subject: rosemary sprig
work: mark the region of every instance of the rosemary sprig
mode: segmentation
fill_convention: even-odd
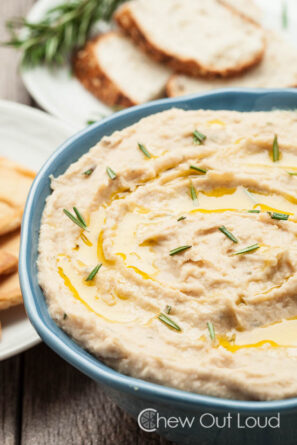
[[[180,326],[176,323],[170,318],[165,314],[161,312],[158,316],[158,319],[165,324],[170,327],[178,331],[182,331],[181,330]]]
[[[258,249],[259,247],[260,249],[260,245],[257,243],[242,249],[232,254],[232,255],[236,255],[245,254],[253,251]]]
[[[215,341],[216,337],[215,330],[212,322],[208,321],[207,323],[207,327],[209,332],[210,338],[213,341]]]
[[[177,221],[181,221],[186,219],[186,216],[180,216],[177,220]]]
[[[95,277],[100,269],[102,265],[101,263],[96,266],[95,267],[90,273],[86,279],[85,281],[92,281]]]
[[[272,219],[279,220],[288,220],[289,216],[290,215],[276,212],[268,212]]]
[[[110,167],[107,167],[106,170],[107,173],[111,180],[112,178],[112,180],[116,179],[117,175]]]
[[[207,172],[207,170],[202,168],[197,167],[197,166],[192,165],[191,164],[189,168],[194,170],[203,174],[206,174]]]
[[[220,228],[219,226],[219,230],[227,237],[232,241],[235,243],[238,243],[238,241],[236,237],[229,231],[227,229],[225,226],[221,226]]]
[[[280,155],[279,150],[278,138],[276,134],[274,137],[272,151],[273,162],[279,161],[279,160]]]
[[[195,201],[199,198],[197,198],[197,193],[193,184],[192,183],[191,181],[190,183],[190,194],[193,201]]]
[[[191,245],[184,245],[186,246],[181,246],[171,250],[169,253],[170,256],[172,256],[182,252],[192,247]]]
[[[80,213],[76,207],[73,207],[73,209],[77,217],[77,218],[81,223],[83,225],[86,227],[87,227],[87,225],[83,217]]]
[[[63,211],[68,218],[77,225],[81,228],[85,230],[87,227],[87,225],[81,221],[84,219],[81,220],[77,218],[68,211],[69,210],[63,209]]]
[[[64,64],[69,58],[73,50],[84,45],[90,35],[91,30],[94,24],[99,20],[109,21],[114,11],[124,0],[70,0],[46,11],[44,18],[38,22],[34,23],[29,22],[24,18],[16,18],[7,23],[7,28],[10,34],[11,39],[3,44],[11,46],[22,51],[22,67],[34,67],[41,65],[55,66]]]
[[[193,135],[193,140],[195,144],[199,145],[203,144],[203,143],[206,139],[207,138],[206,135],[203,134],[197,130],[194,130]]]
[[[145,146],[143,144],[139,143],[138,142],[138,146],[139,148],[147,158],[151,158],[152,156]]]
[[[88,176],[89,176],[94,172],[95,168],[96,167],[92,167],[87,170],[83,172],[83,175]]]

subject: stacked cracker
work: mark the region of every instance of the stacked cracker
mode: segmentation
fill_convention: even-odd
[[[125,3],[116,11],[114,18],[118,26],[119,30],[104,34],[91,41],[75,55],[73,62],[75,75],[91,93],[110,106],[117,105],[125,107],[142,103],[167,95],[172,97],[222,87],[297,87],[297,52],[280,36],[262,29],[259,24],[260,12],[251,0],[133,0]]]
[[[35,175],[32,171],[25,169],[17,164],[4,158],[0,158],[0,311],[22,303],[22,298],[18,276],[18,261],[21,221],[25,203],[28,192]],[[1,324],[0,326],[0,335],[1,333]]]

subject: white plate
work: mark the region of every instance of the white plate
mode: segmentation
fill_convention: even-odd
[[[86,126],[87,120],[98,120],[103,116],[112,113],[111,109],[107,107],[85,90],[78,80],[71,76],[70,66],[53,71],[51,71],[46,68],[40,67],[22,72],[22,78],[29,92],[40,105],[46,110],[52,114],[70,123],[74,123],[82,127]],[[282,30],[282,2],[285,0],[255,0],[263,12],[263,26],[277,30]],[[287,0],[288,4],[289,26],[286,35],[292,43],[297,44],[297,4],[296,0]],[[36,21],[40,19],[48,9],[65,0],[40,0],[34,5],[27,18],[31,21]]]
[[[75,132],[74,128],[38,110],[22,105],[11,102],[4,101],[0,101],[0,155],[12,159],[29,168],[36,171],[40,168],[50,155],[61,143]],[[0,311],[0,318],[2,326],[2,339],[0,342],[0,361],[27,349],[40,341],[39,337],[31,325],[25,313],[23,306],[17,306],[4,311]]]

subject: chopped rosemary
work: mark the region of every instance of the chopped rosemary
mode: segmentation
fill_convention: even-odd
[[[213,324],[213,323],[208,321],[207,323],[207,327],[209,331],[210,338],[213,342],[216,338],[215,331]]]
[[[117,175],[110,167],[107,167],[106,170],[107,173],[111,180],[112,180],[116,179]]]
[[[89,176],[94,172],[95,168],[96,167],[92,167],[87,170],[83,172],[83,175],[88,176]]]
[[[85,226],[87,225],[81,222],[83,221],[81,221],[69,212],[68,210],[64,209],[63,210],[63,211],[70,220],[71,218],[72,222],[73,222],[80,227],[85,230],[87,226]]]
[[[138,142],[138,146],[139,148],[147,158],[151,158],[152,156],[145,146],[143,144],[139,143]]]
[[[297,172],[290,172],[288,171],[287,173],[292,176],[297,176]]]
[[[206,135],[203,134],[197,130],[194,130],[193,135],[193,139],[194,143],[199,145],[203,144],[203,143],[206,139]]]
[[[276,212],[268,212],[272,219],[281,220],[288,220],[289,216],[290,215]]]
[[[207,170],[202,168],[197,167],[197,166],[192,165],[191,164],[189,168],[201,173],[206,174],[207,172]]]
[[[251,209],[253,210],[248,210],[248,213],[260,213],[260,210],[256,209]]]
[[[64,312],[63,319],[64,321],[67,317],[67,314],[65,313]]]
[[[274,136],[272,152],[273,162],[279,161],[279,148],[278,139],[277,135]]]
[[[98,121],[94,120],[88,120],[87,123],[87,125],[92,125]]]
[[[231,255],[236,255],[248,253],[258,249],[259,247],[260,249],[260,245],[258,243],[254,244],[236,252]]]
[[[236,237],[229,231],[227,229],[225,226],[221,226],[220,228],[219,226],[219,230],[227,237],[232,241],[235,243],[238,243],[238,241]]]
[[[166,314],[170,314],[172,307],[170,305],[166,305],[165,310]]]
[[[87,225],[83,217],[80,213],[76,207],[73,207],[73,209],[76,215],[78,220],[86,227],[87,227]]]
[[[196,201],[197,199],[197,194],[194,186],[191,181],[190,186],[190,194],[193,201]]]
[[[158,319],[165,324],[170,327],[178,331],[182,331],[181,330],[180,326],[173,321],[173,320],[163,313],[162,312],[158,315]]]
[[[186,219],[186,216],[181,216],[176,220],[179,221]]]
[[[176,254],[180,253],[192,247],[191,245],[184,245],[186,246],[181,246],[177,248],[173,249],[169,252],[169,255],[172,256]]]
[[[101,263],[99,264],[92,270],[88,276],[85,281],[92,281],[95,277],[102,265]]]

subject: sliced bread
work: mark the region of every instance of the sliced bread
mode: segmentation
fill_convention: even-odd
[[[265,48],[265,41],[264,34],[261,28],[230,8],[224,5],[218,0],[132,0],[120,7],[115,14],[115,19],[120,27],[131,36],[136,43],[158,61],[165,63],[177,71],[194,76],[202,76],[206,77],[218,75],[227,76],[238,74],[261,61]]]
[[[263,60],[259,65],[243,75],[232,79],[215,79],[211,80],[201,79],[194,79],[190,77],[181,75],[173,75],[170,79],[167,85],[167,92],[168,96],[173,97],[204,91],[217,88],[240,87],[276,88],[289,87],[297,87],[297,50],[287,43],[282,37],[271,32],[267,32],[267,48]]]
[[[88,42],[85,47],[76,54],[73,60],[73,64],[75,75],[88,90],[105,103],[110,106],[118,105],[125,107],[136,105],[159,97],[165,94],[165,88],[171,72],[168,68],[158,64],[153,61],[136,47],[130,39],[118,32],[110,32],[100,36],[93,40]]]

